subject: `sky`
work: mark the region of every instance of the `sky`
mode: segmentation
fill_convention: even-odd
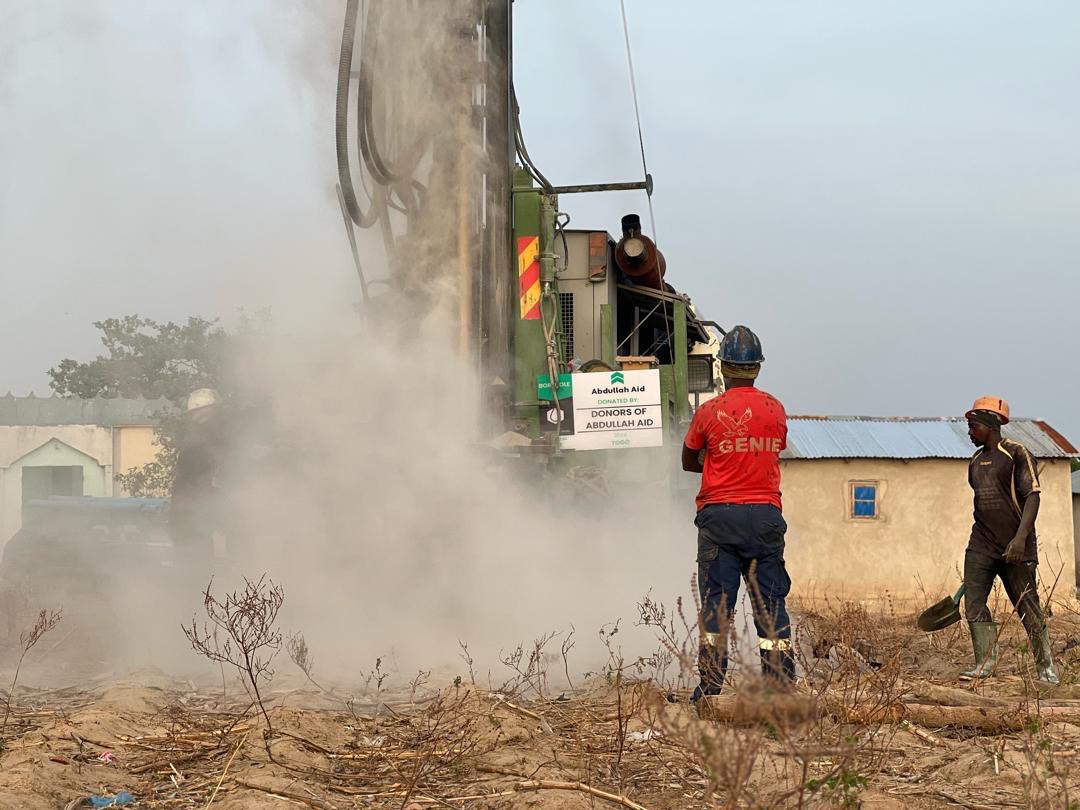
[[[763,339],[767,361],[760,384],[781,398],[791,414],[959,415],[982,393],[1005,396],[1017,415],[1045,418],[1080,444],[1080,382],[1071,361],[1080,277],[1075,271],[1080,249],[1080,6],[1069,1],[1032,4],[978,1],[627,2],[659,244],[668,258],[668,278],[709,320],[750,325]],[[298,328],[348,314],[358,294],[333,187],[333,95],[342,3],[320,0],[4,0],[0,5],[0,392],[47,392],[47,369],[66,356],[89,360],[98,352],[93,320],[135,312],[163,320],[272,308],[278,321]],[[641,166],[617,0],[515,0],[515,72],[526,142],[535,161],[555,184],[640,179]],[[622,212],[648,213],[641,193],[564,198],[574,226],[617,230]]]

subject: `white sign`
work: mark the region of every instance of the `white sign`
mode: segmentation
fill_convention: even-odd
[[[574,434],[561,437],[561,446],[567,449],[580,450],[615,449],[637,447],[657,447],[663,445],[663,427],[659,369],[644,370],[579,373],[571,375]]]

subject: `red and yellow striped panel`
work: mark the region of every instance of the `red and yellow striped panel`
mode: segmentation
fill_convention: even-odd
[[[520,312],[520,318],[525,320],[540,319],[540,312],[541,285],[540,281],[539,236],[524,236],[517,239]]]

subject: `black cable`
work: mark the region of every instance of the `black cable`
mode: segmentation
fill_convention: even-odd
[[[552,185],[538,168],[532,160],[525,145],[520,122],[520,107],[517,100],[515,87],[511,78],[511,99],[515,147],[518,155],[522,162],[523,166],[548,194],[552,193]]]
[[[360,7],[360,0],[347,0],[339,62],[335,116],[335,136],[339,181],[349,216],[359,227],[368,228],[379,222],[390,207],[408,215],[420,207],[425,187],[412,177],[424,155],[426,137],[420,137],[394,166],[378,146],[374,104],[377,48],[384,18],[382,0],[369,0],[366,15]],[[365,211],[361,208],[351,170],[348,136],[349,93],[358,22],[362,13],[365,18],[361,33],[361,61],[356,93],[357,111],[357,149],[360,160],[359,183],[370,203]],[[366,175],[370,175],[378,188],[369,189]],[[395,193],[397,197],[397,204],[391,199]]]
[[[400,180],[386,164],[376,142],[373,105],[374,91],[374,63],[376,58],[382,17],[381,0],[371,0],[364,30],[361,46],[361,66],[357,89],[358,129],[359,148],[365,164],[376,181],[382,185],[389,185]]]
[[[335,116],[335,142],[339,180],[348,214],[358,227],[368,228],[378,220],[379,212],[374,197],[368,211],[362,211],[358,202],[351,174],[347,134],[349,98],[353,49],[355,41],[356,25],[359,7],[359,0],[347,0],[338,70]]]
[[[571,218],[569,212],[557,212],[555,218],[555,225],[556,237],[561,239],[563,247],[563,265],[562,270],[557,272],[557,276],[567,268],[569,261],[569,255],[568,244],[565,231],[570,222]]]

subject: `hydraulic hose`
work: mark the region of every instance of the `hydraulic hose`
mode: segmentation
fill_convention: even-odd
[[[335,141],[339,182],[347,212],[358,227],[369,228],[379,219],[380,209],[373,194],[368,211],[362,211],[357,199],[350,169],[348,141],[348,114],[352,61],[359,4],[359,0],[347,0],[338,70],[335,115]]]
[[[359,227],[370,228],[385,216],[389,204],[406,215],[420,206],[424,187],[413,176],[423,157],[428,136],[423,134],[393,164],[378,144],[374,94],[376,67],[380,40],[386,33],[383,29],[384,11],[383,0],[368,0],[366,17],[361,33],[359,74],[356,93],[357,115],[357,147],[360,163],[360,180],[366,193],[365,175],[370,176],[376,187],[366,194],[372,202],[366,211],[361,209],[351,173],[348,130],[349,92],[351,85],[353,58],[360,15],[360,0],[347,0],[338,70],[335,115],[335,140],[339,179],[349,216]],[[417,12],[415,7],[403,3],[394,7],[397,14],[406,14],[411,19]],[[395,195],[400,204],[393,206],[390,195]]]
[[[400,179],[387,165],[377,147],[375,136],[373,100],[373,75],[382,17],[382,4],[377,0],[371,0],[362,43],[360,75],[357,91],[358,125],[358,144],[365,164],[377,182],[385,186],[391,185]]]
[[[360,117],[358,144],[366,166],[371,175],[382,185],[405,187],[415,182],[412,177],[423,155],[426,138],[423,134],[410,149],[401,151],[395,164],[378,145],[374,100],[375,70],[378,49],[385,34],[383,30],[384,0],[369,0],[369,9],[362,36],[360,74],[357,93],[358,111]],[[415,5],[396,0],[395,12],[412,20],[418,12]],[[406,197],[399,193],[399,197],[404,204]]]

